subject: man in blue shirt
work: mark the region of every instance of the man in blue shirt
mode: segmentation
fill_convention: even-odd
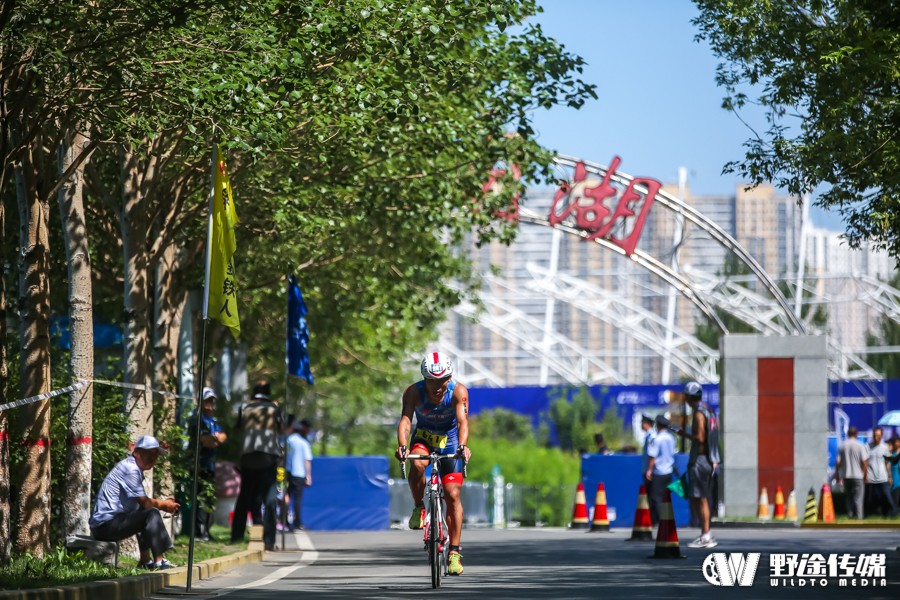
[[[207,387],[203,389],[200,419],[199,479],[198,506],[196,517],[196,528],[198,539],[205,541],[213,541],[210,531],[216,498],[215,473],[216,465],[216,455],[218,446],[225,442],[227,438],[215,416],[215,402],[217,398],[216,394],[212,388]],[[192,438],[196,433],[196,415],[192,418],[191,431]]]
[[[312,485],[311,463],[312,459],[311,445],[308,438],[312,424],[308,420],[304,419],[293,425],[293,432],[287,437],[287,447],[286,468],[288,475],[288,491],[291,511],[294,517],[289,525],[289,532],[298,529],[303,529],[302,514],[302,499],[304,488]]]
[[[163,556],[165,552],[174,547],[159,511],[174,513],[181,507],[174,499],[160,500],[148,497],[143,485],[143,471],[153,469],[161,450],[158,440],[149,434],[140,437],[135,445],[132,455],[117,463],[104,480],[99,488],[89,522],[92,537],[97,540],[117,542],[132,536],[137,536],[141,563],[145,568],[164,569],[174,566]]]

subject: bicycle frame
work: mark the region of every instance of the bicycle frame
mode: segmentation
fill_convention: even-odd
[[[426,505],[426,513],[423,529],[424,548],[428,554],[432,573],[432,587],[437,589],[440,585],[441,575],[447,575],[449,544],[448,530],[444,510],[444,490],[439,467],[440,460],[458,460],[456,455],[441,455],[434,451],[427,455],[407,455],[407,460],[428,460],[430,469],[425,491],[427,498]],[[401,460],[401,469],[402,477],[406,479],[406,467],[405,462]]]

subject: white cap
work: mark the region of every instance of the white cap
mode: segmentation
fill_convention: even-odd
[[[208,398],[217,399],[217,395],[213,389],[209,387],[204,387],[202,395],[203,400],[207,400]]]
[[[154,450],[154,449],[162,451],[158,439],[151,435],[144,435],[139,438],[134,446],[135,450],[139,449],[148,450]]]
[[[694,381],[689,381],[684,387],[684,392],[685,396],[698,397],[702,396],[702,386],[698,382]]]

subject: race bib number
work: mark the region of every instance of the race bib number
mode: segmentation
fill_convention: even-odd
[[[442,449],[446,447],[448,438],[446,435],[442,435],[423,430],[418,432],[418,436],[425,440],[430,446]]]

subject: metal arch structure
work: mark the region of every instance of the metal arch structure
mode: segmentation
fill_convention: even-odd
[[[578,384],[590,384],[600,381],[608,381],[619,384],[626,384],[626,378],[599,358],[594,357],[585,349],[566,337],[554,332],[549,332],[550,348],[546,348],[542,343],[545,333],[543,325],[526,313],[493,295],[482,292],[482,298],[487,309],[480,312],[474,304],[464,301],[451,309],[460,316],[475,320],[483,327],[536,358],[545,360],[551,369],[569,383]],[[504,285],[503,280],[493,279],[497,284]],[[495,376],[497,381],[503,380]]]
[[[535,278],[526,285],[529,289],[545,295],[550,295],[624,332],[661,357],[669,356],[674,365],[692,379],[717,383],[720,379],[715,367],[720,353],[700,342],[694,335],[676,327],[670,327],[667,321],[656,314],[632,303],[613,292],[568,275],[552,272],[533,264],[529,264],[525,267]]]
[[[744,322],[763,334],[789,335],[788,331],[784,330],[775,316],[779,309],[772,300],[759,295],[743,285],[741,278],[720,279],[700,271],[689,271],[691,278],[695,281],[697,290],[702,292],[714,305]],[[843,347],[829,335],[827,340],[830,359],[829,364],[829,372],[834,379],[858,380],[863,379],[879,379],[883,376],[851,350]],[[803,285],[810,299],[805,301],[808,305],[817,292],[813,286]],[[896,297],[900,297],[900,292],[895,291]]]
[[[760,264],[729,234],[716,223],[680,199],[664,191],[656,192],[655,200],[677,215],[689,220],[706,232],[709,236],[741,260],[752,272],[766,289],[781,309],[780,317],[784,322],[785,327],[793,334],[805,334],[807,330],[804,323],[796,317],[784,296]],[[607,177],[618,184],[626,186],[632,183],[633,176],[617,172],[610,173],[605,166],[562,155],[553,159],[557,165],[568,168],[574,168],[579,163],[583,164],[588,172]],[[645,186],[635,185],[636,189],[646,194],[648,191]]]
[[[727,334],[727,329],[712,306],[694,292],[693,284],[671,268],[650,255],[640,250],[636,250],[630,256],[631,260],[640,266],[661,278],[694,303],[709,320],[716,324],[722,333]],[[588,233],[577,228],[565,224],[551,225],[547,218],[528,209],[522,208],[519,211],[519,221],[554,228],[585,239],[589,237]],[[594,242],[606,248],[624,256],[622,249],[608,240],[601,238],[595,238]]]
[[[484,365],[479,361],[475,360],[467,353],[462,352],[456,345],[444,339],[441,343],[441,351],[445,352],[452,358],[454,366],[454,373],[457,378],[468,383],[480,383],[484,382],[494,387],[504,387],[505,383],[503,379]]]
[[[628,257],[636,264],[657,276],[688,299],[726,335],[728,330],[717,314],[717,309],[735,316],[763,334],[790,335],[810,333],[813,328],[796,315],[779,289],[757,261],[729,234],[713,221],[672,195],[660,190],[654,199],[679,217],[689,220],[748,266],[755,278],[770,294],[768,298],[730,280],[721,280],[699,272],[682,273],[636,247]],[[485,305],[491,309],[479,315],[473,305],[461,305],[453,311],[475,321],[532,356],[548,362],[552,370],[570,383],[587,383],[598,380],[622,382],[624,378],[600,359],[588,355],[584,349],[555,331],[550,331],[533,317],[493,296],[484,295]],[[651,330],[641,331],[630,326],[636,320],[620,319],[612,324],[650,349],[658,350],[668,336],[685,346],[684,352],[671,352],[668,360],[701,381],[716,381],[715,368],[707,368],[719,355],[714,351],[705,352],[696,337],[673,329],[669,324],[661,329],[653,342]],[[840,347],[829,337],[830,373],[840,379],[881,378],[878,373],[852,352]],[[869,277],[872,292],[861,299],[900,323],[900,292]],[[525,207],[518,207],[518,221],[553,228],[588,240],[590,233],[568,223],[551,224],[548,218]],[[627,185],[635,178],[619,173],[610,173],[601,165],[562,156],[555,158],[556,165],[571,168],[580,161],[589,172],[606,177],[620,185]],[[493,385],[503,385],[504,378],[493,373],[470,354],[449,348],[479,379]],[[554,290],[531,282],[529,286],[546,297],[553,297],[583,309],[566,294],[563,279],[554,275],[551,282],[559,288]],[[591,240],[621,255],[627,254],[614,243],[599,237]],[[688,356],[699,350],[702,357],[701,365],[695,355],[692,366]],[[816,302],[814,294],[804,297],[805,304]],[[654,328],[663,319],[654,314]],[[646,193],[638,183],[633,188]],[[595,370],[590,375],[588,364]]]

